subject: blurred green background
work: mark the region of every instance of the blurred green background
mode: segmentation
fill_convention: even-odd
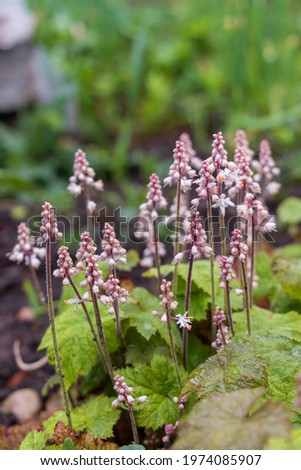
[[[140,190],[144,195],[148,175],[155,170],[162,176],[169,166],[175,138],[183,131],[189,131],[197,149],[205,153],[210,151],[212,133],[219,130],[224,131],[230,151],[233,146],[234,131],[238,128],[246,129],[254,150],[262,137],[269,137],[286,183],[299,183],[301,179],[301,153],[299,143],[301,135],[301,8],[299,0],[135,0],[29,0],[29,7],[37,14],[36,44],[46,50],[53,63],[62,72],[67,91],[50,104],[20,111],[13,125],[0,124],[1,196],[16,198],[21,202],[39,201],[45,198],[67,206],[73,204],[65,192],[66,180],[71,175],[74,150],[80,146],[85,150],[99,177],[112,183],[106,196],[113,205],[118,202],[115,188],[129,207],[137,205]],[[75,123],[71,131],[66,110],[66,102],[75,106]]]

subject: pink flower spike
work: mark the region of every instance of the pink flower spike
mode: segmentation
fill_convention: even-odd
[[[103,231],[103,238],[101,244],[103,250],[100,256],[100,260],[104,261],[109,259],[109,264],[114,267],[117,262],[119,262],[122,264],[126,264],[126,256],[125,258],[126,251],[120,244],[116,237],[113,227],[109,223],[105,223]]]
[[[23,261],[26,266],[30,266],[35,269],[38,269],[41,263],[41,259],[45,258],[46,252],[45,248],[40,248],[34,247],[34,243],[30,236],[30,231],[25,223],[20,223],[17,230],[18,234],[18,242],[13,248],[12,252],[7,254],[9,260],[18,263],[16,264],[23,263]]]
[[[37,243],[39,245],[43,245],[46,241],[51,239],[52,237],[58,240],[62,238],[62,233],[58,231],[57,220],[53,206],[49,202],[45,202],[42,207],[42,211],[41,216],[42,218],[40,228],[41,236],[38,238]]]
[[[157,212],[158,208],[165,208],[167,205],[167,200],[163,197],[159,178],[154,172],[150,177],[150,181],[148,185],[149,190],[146,197],[147,202],[140,206],[140,215],[143,217],[150,217],[153,219],[158,216]]]
[[[67,280],[69,284],[68,277],[68,276],[72,277],[76,276],[78,272],[76,268],[73,266],[73,262],[71,257],[69,253],[68,247],[64,246],[61,246],[58,250],[58,258],[57,263],[58,269],[56,269],[53,273],[54,276],[63,278],[63,284],[65,280]]]
[[[186,149],[185,144],[180,140],[178,140],[173,151],[173,156],[174,160],[170,168],[168,177],[164,179],[164,185],[171,185],[173,181],[176,182],[181,179],[181,188],[184,193],[191,187],[192,179],[195,175],[195,170],[192,169],[189,164],[189,156]]]

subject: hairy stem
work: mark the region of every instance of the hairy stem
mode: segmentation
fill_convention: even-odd
[[[251,330],[250,311],[250,305],[249,294],[248,281],[247,276],[245,263],[241,261],[242,278],[243,282],[243,286],[245,302],[245,306],[247,321],[247,332],[249,336],[251,334]]]
[[[55,324],[55,320],[53,300],[52,286],[51,267],[51,242],[49,238],[46,243],[46,276],[47,298],[48,312],[51,331],[54,351],[55,367],[59,380],[66,414],[69,428],[72,428],[72,424],[70,403],[68,394],[65,382],[64,377],[58,343]]]
[[[29,269],[31,278],[33,285],[36,290],[38,294],[41,305],[44,307],[46,306],[46,300],[36,273],[36,270],[33,268],[31,264],[29,264]]]
[[[112,381],[113,384],[114,382],[114,376],[113,369],[109,353],[107,347],[103,328],[97,300],[96,295],[93,293],[91,288],[91,293],[92,297],[94,312],[96,321],[97,329],[99,337],[103,352],[104,352],[105,361],[108,372]]]
[[[207,214],[209,229],[209,244],[212,251],[211,250],[210,259],[210,265],[211,287],[211,325],[212,333],[211,331],[212,339],[213,341],[215,337],[215,328],[213,323],[213,319],[215,312],[215,290],[214,267],[214,254],[213,247],[214,249],[213,236],[212,210],[210,196],[208,189],[207,192]]]
[[[255,248],[255,230],[254,215],[253,213],[251,220],[251,243],[250,264],[250,282],[249,287],[250,303],[250,307],[252,307],[253,301],[253,290],[254,272],[254,268]]]
[[[114,310],[115,314],[116,324],[116,335],[119,342],[120,343],[121,353],[124,362],[124,355],[126,348],[125,343],[122,332],[121,322],[119,304],[118,299],[116,299],[113,303]],[[112,268],[112,273],[115,279],[116,278],[117,278],[116,268],[115,264]]]
[[[158,245],[159,245],[157,229],[157,222],[155,218],[152,223],[153,225],[153,236],[155,251],[155,264],[157,269],[158,279],[158,293],[160,293],[160,288],[162,280],[161,272],[160,267],[160,262],[159,249]]]
[[[175,231],[175,235],[174,254],[174,258],[179,252],[179,234],[180,212],[181,190],[181,176],[180,174],[178,180],[177,185],[177,189],[176,200],[177,198],[176,207],[176,212]],[[178,267],[176,262],[174,269],[173,276],[173,291],[176,299],[177,295],[177,285]]]
[[[132,405],[128,403],[128,408],[130,419],[132,431],[134,443],[137,444],[139,444],[138,430],[134,414],[133,406]]]
[[[71,276],[67,275],[68,279],[69,282],[73,290],[83,309],[90,328],[90,330],[98,352],[98,354],[102,362],[104,362],[104,353],[102,350],[99,338],[98,337],[87,308],[83,299],[71,277]]]
[[[225,281],[225,292],[226,296],[227,312],[228,319],[231,332],[232,336],[235,336],[234,324],[233,323],[232,310],[230,296],[230,288],[229,281]]]
[[[167,326],[169,335],[170,343],[170,348],[172,360],[177,380],[180,388],[182,387],[182,384],[179,371],[177,359],[174,342],[172,332],[171,322],[170,313],[168,308],[168,306],[166,310],[167,322]]]
[[[186,283],[185,304],[185,309],[184,313],[185,313],[189,314],[191,295],[192,274],[193,268],[194,256],[191,252],[190,256],[188,268],[187,279]],[[187,370],[188,350],[188,330],[187,328],[183,328],[183,365],[185,370]]]

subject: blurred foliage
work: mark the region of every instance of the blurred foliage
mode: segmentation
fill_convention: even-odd
[[[73,152],[77,146],[84,146],[91,162],[101,177],[114,177],[130,206],[138,195],[122,177],[127,174],[144,183],[148,174],[155,170],[162,176],[168,165],[156,149],[178,130],[190,129],[197,146],[205,151],[210,149],[210,133],[221,128],[231,140],[236,128],[245,128],[256,142],[264,136],[270,137],[276,154],[295,151],[300,137],[301,106],[299,102],[301,94],[300,78],[301,66],[301,10],[296,0],[274,0],[274,2],[251,0],[236,2],[232,0],[206,2],[197,0],[136,1],[132,0],[66,0],[62,3],[58,0],[29,0],[30,7],[37,13],[38,23],[35,42],[46,50],[53,62],[62,72],[73,91],[73,100],[76,105],[75,126],[70,134],[66,104],[62,99],[46,107],[22,112],[14,130],[0,127],[0,146],[4,169],[0,174],[2,194],[21,194],[38,199],[41,188],[50,187],[53,194],[62,199],[59,189],[71,171]],[[299,159],[301,169],[301,155],[297,152],[293,160]],[[173,140],[168,145],[171,153]]]

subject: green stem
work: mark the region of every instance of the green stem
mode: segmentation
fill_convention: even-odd
[[[51,331],[54,351],[55,365],[56,370],[59,380],[66,414],[68,422],[68,426],[72,429],[72,424],[70,403],[66,386],[63,372],[61,359],[57,337],[55,324],[55,320],[52,289],[51,264],[51,242],[49,238],[46,243],[46,278],[47,296],[48,312]]]

